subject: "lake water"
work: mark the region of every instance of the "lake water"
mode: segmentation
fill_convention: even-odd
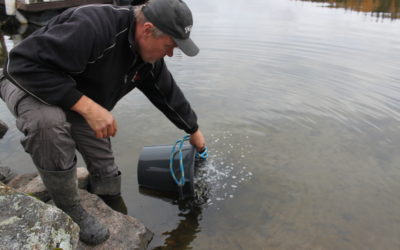
[[[400,36],[399,1],[341,1],[237,0],[201,1],[187,0],[196,21],[191,35],[202,50],[197,57],[190,58],[177,51],[167,62],[170,70],[198,114],[200,126],[208,142],[210,157],[201,169],[199,178],[207,197],[202,200],[183,204],[169,198],[152,195],[138,189],[136,170],[138,158],[143,145],[172,144],[184,135],[165,119],[139,91],[134,91],[119,103],[113,112],[119,124],[119,134],[112,140],[117,162],[123,174],[123,195],[128,206],[129,214],[141,220],[155,235],[148,249],[400,249]],[[0,105],[0,118],[9,124],[10,130],[0,144],[0,161],[21,173],[34,171],[33,165],[19,144],[20,134],[4,105]],[[81,159],[77,165],[85,166]]]

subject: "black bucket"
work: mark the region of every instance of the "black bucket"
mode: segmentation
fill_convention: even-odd
[[[173,146],[171,145],[161,145],[159,146],[148,146],[143,148],[139,158],[137,172],[139,186],[142,188],[146,188],[163,192],[180,194],[180,190],[177,184],[171,175],[170,166],[170,156]],[[182,158],[184,167],[185,183],[183,186],[182,191],[183,198],[194,197],[194,170],[196,149],[191,145],[184,145],[182,148]],[[179,153],[175,153],[173,163],[174,172],[177,178],[181,177],[180,170]]]

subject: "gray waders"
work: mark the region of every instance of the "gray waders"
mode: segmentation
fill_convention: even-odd
[[[118,176],[101,178],[99,177],[90,175],[89,180],[89,191],[94,194],[96,194],[110,207],[114,210],[122,213],[127,215],[127,208],[121,195],[121,174],[122,173],[118,172]]]
[[[110,234],[108,230],[105,226],[98,222],[98,220],[87,212],[81,205],[78,193],[76,170],[76,166],[68,170],[58,171],[49,171],[38,168],[39,173],[49,193],[55,204],[72,218],[80,227],[80,240],[89,245],[96,245],[101,243],[108,239]]]

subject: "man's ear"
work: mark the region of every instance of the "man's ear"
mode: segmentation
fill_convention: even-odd
[[[151,36],[153,35],[153,31],[154,25],[150,22],[145,22],[143,25],[143,32],[145,36]]]

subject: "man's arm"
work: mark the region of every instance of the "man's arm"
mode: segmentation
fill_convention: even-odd
[[[31,35],[10,51],[9,57],[4,68],[4,73],[9,80],[29,94],[44,103],[59,106],[65,109],[71,109],[82,115],[86,120],[95,133],[96,137],[100,138],[104,138],[115,135],[117,128],[115,120],[109,112],[89,98],[81,93],[76,87],[76,82],[71,76],[84,70],[88,61],[100,54],[108,44],[103,41],[107,41],[107,31],[100,33],[96,33],[96,30],[93,26],[93,17],[97,17],[94,11],[89,13],[93,14],[89,17],[85,11],[90,11],[90,8],[84,8],[74,15],[75,9],[70,9],[55,18],[46,26]]]
[[[197,117],[195,113],[192,109],[189,103],[171,75],[165,64],[163,58],[154,64],[154,68],[151,75],[145,78],[142,83],[137,86],[158,109],[173,123],[179,128],[190,134],[191,134],[191,142],[198,150],[202,150],[205,146],[205,139],[197,124]]]
[[[82,94],[76,87],[76,81],[70,76],[84,71],[89,61],[101,54],[104,49],[110,45],[106,42],[107,32],[97,32],[93,19],[96,15],[88,15],[90,8],[83,8],[79,10],[75,9],[69,9],[53,19],[44,27],[36,31],[11,50],[4,68],[4,74],[9,80],[29,94],[44,103],[59,106],[65,109],[69,109],[81,98]]]

